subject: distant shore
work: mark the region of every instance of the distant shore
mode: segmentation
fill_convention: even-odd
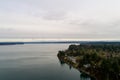
[[[36,42],[0,42],[0,45],[16,45],[29,44],[120,44],[120,41],[38,41]]]

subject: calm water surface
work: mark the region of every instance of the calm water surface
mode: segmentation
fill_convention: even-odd
[[[69,44],[27,44],[23,45],[16,45],[4,46],[0,46],[0,80],[91,80],[88,76],[88,78],[81,76],[81,73],[77,70],[73,68],[71,70],[68,65],[61,65],[59,62],[58,57],[57,59],[57,54],[59,50],[63,50],[68,48]]]

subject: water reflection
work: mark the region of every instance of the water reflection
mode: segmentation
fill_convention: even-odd
[[[80,80],[94,80],[96,79],[92,78],[84,73],[80,72]],[[58,58],[59,62],[62,67],[64,67],[66,64],[69,68],[69,70],[72,70],[74,68],[72,66],[67,64],[63,61],[60,59],[59,60],[59,56]]]
[[[66,63],[58,58],[60,65],[62,66],[66,65],[64,64]]]
[[[39,44],[41,45],[35,44],[36,45],[31,44],[33,45],[24,45],[6,46],[0,46],[0,80],[80,80],[79,75],[80,77],[80,73],[76,69],[72,69],[70,70],[68,65],[67,65],[62,62],[60,63],[62,64],[60,67],[59,61],[56,55],[59,50],[62,50],[67,48],[69,44]]]
[[[81,73],[80,76],[80,80],[95,80],[95,79],[91,77],[84,73]]]

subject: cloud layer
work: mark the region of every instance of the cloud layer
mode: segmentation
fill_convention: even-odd
[[[87,39],[120,39],[119,37],[120,33],[120,8],[120,1],[118,0],[1,0],[0,3],[0,38],[68,38]]]

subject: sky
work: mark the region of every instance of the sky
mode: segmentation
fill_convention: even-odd
[[[44,39],[104,39],[108,40],[111,39],[120,40],[120,14],[120,0],[0,0],[0,39],[19,39],[28,38],[33,39],[37,38]]]

